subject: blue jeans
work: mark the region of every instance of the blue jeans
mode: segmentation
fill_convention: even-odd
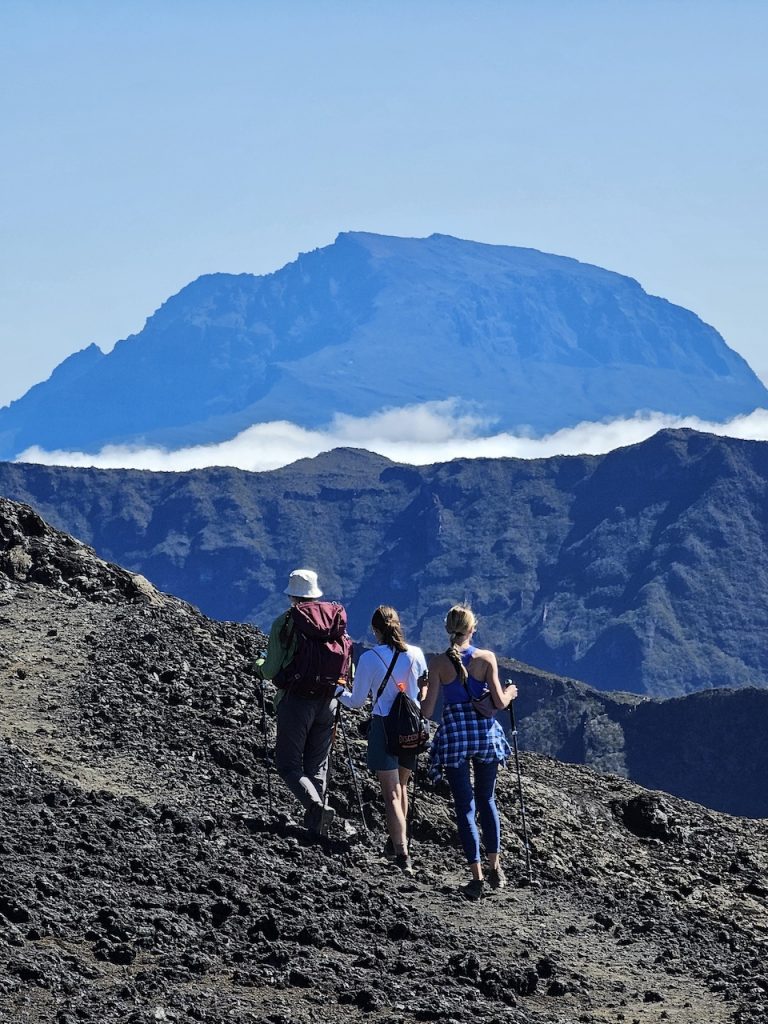
[[[498,853],[500,849],[500,822],[495,799],[495,790],[498,762],[481,762],[473,759],[474,787],[470,779],[470,766],[468,760],[458,767],[445,767],[444,773],[453,795],[460,841],[469,864],[480,862],[480,840],[476,820],[476,812],[479,817],[486,854]]]

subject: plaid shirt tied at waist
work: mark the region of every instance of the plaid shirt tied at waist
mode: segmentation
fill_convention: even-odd
[[[445,767],[457,767],[472,758],[485,763],[495,761],[503,763],[513,754],[499,721],[482,717],[475,711],[470,702],[462,703],[449,703],[444,706],[442,720],[431,745],[429,774],[432,779],[440,779]]]

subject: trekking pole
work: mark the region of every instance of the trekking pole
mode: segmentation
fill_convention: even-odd
[[[417,798],[418,784],[419,756],[417,753],[413,773],[413,792],[411,802],[409,808],[406,834],[409,845],[409,853],[413,843],[413,827],[414,823]]]
[[[266,715],[266,706],[264,690],[264,680],[262,679],[260,683],[260,694],[262,718],[261,723],[264,748],[264,757],[266,769],[268,808],[269,815],[271,816],[273,811],[272,802],[271,775],[271,764],[272,760],[268,740],[268,733]]]
[[[523,829],[525,857],[529,884],[533,882],[525,807],[523,793],[521,772],[519,758],[516,721],[514,709],[514,700],[509,705],[510,716],[511,720],[513,745],[517,776],[518,789]]]
[[[413,839],[413,827],[417,800],[418,782],[419,758],[418,747],[413,772],[413,793],[411,802],[409,807],[406,834],[409,844],[409,849]],[[421,736],[425,727],[425,719],[420,712],[419,723],[419,735]],[[429,735],[429,728],[427,724],[427,735]]]
[[[358,783],[356,770],[352,759],[351,748],[343,716],[341,713],[341,703],[339,703],[337,710],[338,719],[341,725],[341,729],[354,788],[359,808],[364,831],[367,836],[369,832],[365,817],[364,806]]]
[[[337,707],[335,713],[331,737],[331,741],[328,753],[328,763],[325,781],[325,791],[323,797],[323,811],[328,811],[328,804],[330,788],[330,781],[332,776],[333,758],[338,726],[341,715],[341,704],[337,702]]]

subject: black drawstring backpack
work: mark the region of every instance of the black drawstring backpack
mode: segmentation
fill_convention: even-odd
[[[421,713],[420,705],[406,693],[404,684],[397,684],[398,691],[390,711],[384,719],[387,752],[392,756],[396,756],[421,753],[427,746],[429,741],[429,731]],[[374,709],[393,671],[399,652],[395,651],[394,655],[374,700]]]

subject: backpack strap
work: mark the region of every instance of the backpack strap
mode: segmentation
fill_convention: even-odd
[[[391,661],[384,677],[379,687],[372,706],[372,714],[391,676],[398,657],[401,652],[396,650]],[[384,664],[386,664],[379,654],[376,652]]]
[[[468,675],[468,665],[474,656],[477,648],[473,646],[469,646],[460,656],[463,664],[467,673],[466,677],[460,675],[458,676],[464,688],[470,703],[477,699],[481,699],[484,695],[491,691],[486,680],[482,681],[484,688],[481,698],[474,698],[468,686],[469,673]],[[480,682],[478,679],[476,682]]]
[[[484,689],[479,697],[473,697],[468,685],[469,676],[467,671],[467,677],[460,677],[470,704],[475,712],[484,717],[491,717],[483,711],[478,709],[477,704],[484,701],[487,696],[490,696],[494,709],[496,708],[495,702],[491,693],[487,680],[482,681]],[[469,654],[465,668],[466,670],[468,664],[477,648],[471,647],[464,652],[465,655]],[[462,655],[462,661],[464,664],[464,658]],[[477,679],[476,682],[481,682]]]

